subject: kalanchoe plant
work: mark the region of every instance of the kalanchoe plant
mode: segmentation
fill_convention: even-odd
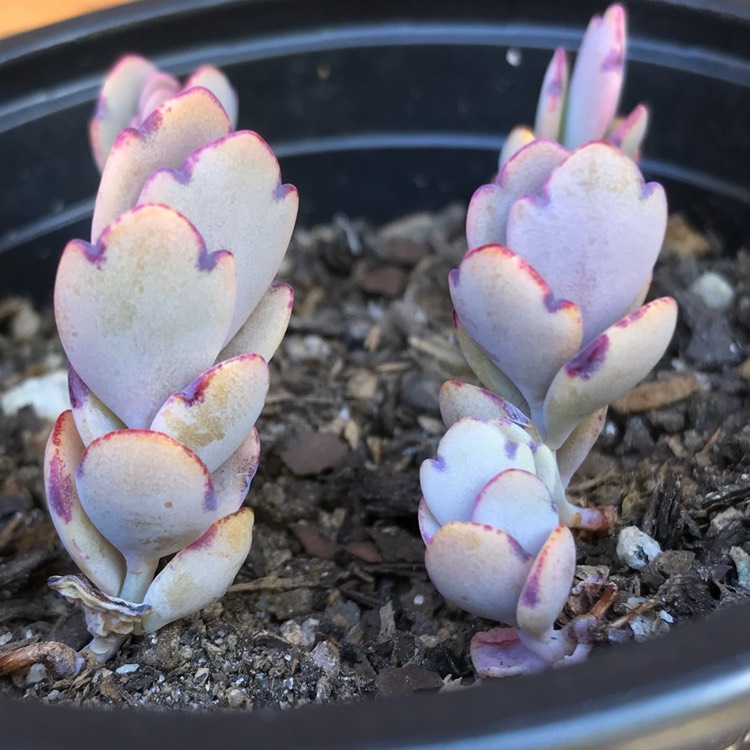
[[[559,631],[553,627],[569,594],[575,568],[575,546],[569,527],[607,530],[615,518],[612,509],[575,507],[566,496],[567,484],[600,433],[608,404],[641,380],[663,355],[676,327],[676,302],[666,296],[643,305],[666,228],[666,199],[661,185],[645,182],[635,163],[618,145],[634,154],[645,129],[645,109],[638,109],[607,141],[596,141],[611,132],[621,84],[624,49],[624,11],[615,5],[601,18],[595,18],[587,31],[569,87],[564,53],[558,50],[547,73],[534,131],[518,131],[510,136],[500,171],[494,182],[476,190],[467,213],[467,253],[449,278],[457,341],[484,388],[449,380],[440,391],[440,408],[448,429],[439,446],[436,459],[424,461],[420,476],[423,495],[419,515],[429,575],[442,595],[470,612],[505,624],[472,639],[472,659],[480,675],[499,676],[527,672],[586,658],[591,618],[576,619]]]
[[[616,114],[623,82],[626,50],[626,15],[623,7],[617,4],[609,7],[603,15],[592,18],[584,36],[570,76],[566,50],[557,48],[547,69],[541,89],[533,129],[523,126],[516,127],[509,134],[500,156],[501,166],[524,145],[536,139],[554,140],[573,150],[587,142],[605,138],[633,158],[637,158],[648,124],[648,109],[641,103],[626,117],[620,118]]]
[[[269,388],[268,363],[286,329],[292,305],[292,287],[272,284],[291,236],[298,205],[296,189],[281,183],[278,163],[267,144],[254,132],[235,132],[220,101],[204,87],[194,87],[165,100],[137,127],[124,129],[117,137],[104,166],[94,212],[91,243],[74,239],[63,251],[55,286],[55,312],[60,338],[70,362],[69,380],[72,409],[59,416],[46,448],[45,477],[50,513],[62,542],[86,577],[53,578],[50,585],[83,605],[94,639],[88,648],[101,662],[110,657],[128,633],[152,632],[222,596],[247,555],[251,544],[253,513],[242,505],[258,463],[260,446],[255,424]]]

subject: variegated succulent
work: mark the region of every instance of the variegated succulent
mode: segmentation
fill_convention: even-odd
[[[419,514],[428,572],[440,593],[470,612],[506,625],[475,636],[471,656],[479,674],[497,676],[533,671],[586,657],[590,618],[576,619],[559,631],[553,627],[569,594],[575,567],[575,547],[569,526],[606,531],[614,519],[613,508],[581,508],[568,501],[565,488],[602,429],[608,404],[640,381],[664,354],[676,325],[677,303],[666,296],[643,305],[666,229],[667,207],[662,186],[645,182],[633,159],[645,131],[646,109],[640,106],[622,124],[613,123],[621,85],[625,40],[623,8],[614,6],[590,23],[569,86],[565,53],[557,50],[545,79],[534,131],[518,129],[508,138],[495,181],[476,190],[467,211],[467,253],[449,278],[457,342],[484,389],[457,381],[446,382],[440,392],[441,413],[448,428],[435,458],[424,462],[421,472],[422,499]]]
[[[534,128],[519,125],[509,133],[500,156],[501,166],[523,146],[536,139],[544,139],[556,141],[570,149],[575,149],[587,142],[605,138],[633,158],[637,158],[648,126],[649,113],[645,105],[639,104],[625,117],[616,117],[623,82],[627,40],[626,27],[626,14],[623,6],[616,4],[609,7],[603,15],[592,18],[583,38],[571,76],[566,51],[561,48],[555,50],[544,77],[537,106]]]
[[[55,286],[55,313],[60,337],[70,363],[69,381],[72,410],[60,414],[46,448],[45,477],[50,513],[61,540],[87,579],[74,576],[53,579],[50,585],[83,604],[94,639],[89,648],[101,662],[113,655],[127,633],[154,631],[222,596],[250,550],[254,513],[242,505],[258,463],[260,445],[255,425],[269,388],[268,362],[279,344],[289,320],[293,294],[290,286],[273,283],[292,233],[298,206],[297,190],[281,183],[278,163],[268,145],[253,131],[232,132],[231,121],[217,97],[199,85],[167,99],[137,126],[120,131],[104,165],[94,212],[91,242],[72,240],[62,254]],[[110,77],[106,100],[123,102]]]

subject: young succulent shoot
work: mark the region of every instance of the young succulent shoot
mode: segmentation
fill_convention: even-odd
[[[471,200],[467,217],[468,252],[449,278],[458,343],[483,385],[529,417],[543,442],[556,453],[563,488],[592,446],[603,422],[605,407],[640,381],[660,359],[673,335],[678,307],[672,298],[665,297],[643,304],[666,229],[667,207],[662,186],[644,181],[636,165],[618,149],[604,142],[591,143],[571,152],[551,141],[534,141],[523,148],[502,168],[494,183],[480,187]],[[584,512],[580,517],[560,517],[568,525],[604,528],[612,518]],[[473,407],[456,405],[451,408],[466,416]],[[565,508],[561,493],[555,496],[560,508]]]
[[[445,598],[474,615],[504,623],[506,627],[475,635],[471,651],[475,668],[481,676],[503,676],[540,671],[548,666],[583,660],[588,653],[586,620],[574,622],[562,629],[554,629],[555,622],[568,597],[575,570],[575,546],[570,529],[559,520],[554,494],[557,475],[553,454],[518,423],[504,417],[488,418],[463,417],[452,423],[438,446],[437,458],[424,461],[420,474],[423,496],[419,509],[420,532],[426,545],[425,566],[434,585]],[[466,398],[487,399],[476,390]]]
[[[138,128],[157,109],[169,99],[180,93],[195,87],[203,87],[212,93],[221,104],[234,128],[236,127],[238,114],[238,101],[236,93],[222,71],[210,65],[201,66],[182,84],[173,76],[160,70],[150,61],[138,55],[130,54],[121,58],[109,72],[100,91],[94,115],[89,123],[89,138],[93,156],[98,168],[102,170],[108,155],[119,133],[126,128]]]
[[[501,167],[521,148],[536,139],[554,140],[570,149],[575,149],[589,141],[605,139],[636,160],[648,126],[649,110],[641,103],[626,117],[616,117],[623,82],[626,51],[626,14],[623,6],[616,4],[609,7],[603,15],[592,18],[582,40],[571,75],[566,51],[561,48],[555,50],[544,77],[537,106],[534,128],[519,125],[509,133],[500,156]]]
[[[93,640],[88,649],[101,663],[112,656],[129,633],[149,633],[222,597],[246,557],[252,540],[253,512],[242,505],[259,461],[260,445],[255,425],[269,389],[268,362],[281,341],[290,316],[293,295],[291,286],[273,283],[292,233],[299,202],[294,187],[281,184],[279,166],[267,143],[250,131],[233,132],[225,109],[208,89],[197,86],[164,101],[137,127],[124,129],[116,138],[104,167],[94,212],[91,242],[73,240],[64,249],[56,277],[54,307],[59,334],[70,363],[69,386],[72,409],[59,415],[45,454],[45,481],[51,518],[65,547],[84,575],[51,579],[50,585],[84,608]]]

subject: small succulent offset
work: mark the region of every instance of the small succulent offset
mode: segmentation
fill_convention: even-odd
[[[64,545],[86,578],[67,576],[50,579],[52,587],[83,605],[93,640],[87,649],[101,662],[114,654],[128,633],[153,632],[169,622],[196,611],[223,595],[250,550],[254,513],[242,505],[258,464],[260,445],[255,425],[270,386],[267,363],[279,344],[289,321],[293,296],[290,286],[273,283],[290,239],[298,207],[297,189],[281,183],[278,163],[268,145],[253,131],[232,132],[232,123],[222,104],[207,88],[196,84],[171,96],[154,66],[145,83],[118,79],[134,65],[143,74],[145,61],[129,56],[114,69],[96,115],[101,124],[105,111],[120,113],[140,86],[139,115],[115,139],[105,160],[94,212],[91,241],[71,240],[62,254],[55,286],[55,313],[60,337],[70,363],[69,384],[72,409],[60,415],[50,437],[45,458],[45,480],[51,518]],[[94,139],[101,137],[102,128],[93,128]],[[93,147],[106,151],[103,139]]]
[[[675,300],[665,297],[643,304],[666,229],[667,207],[662,186],[645,182],[636,164],[611,142],[595,141],[581,145],[578,141],[605,135],[605,124],[571,137],[572,151],[553,140],[533,139],[507,160],[493,183],[477,189],[466,214],[468,251],[449,279],[456,337],[465,356],[484,388],[450,380],[440,391],[441,414],[449,429],[438,446],[437,458],[425,461],[420,472],[423,497],[419,513],[428,573],[441,594],[470,612],[508,625],[476,635],[472,643],[472,658],[480,675],[497,676],[536,671],[547,666],[586,658],[589,619],[576,619],[559,631],[553,626],[569,594],[575,568],[575,546],[569,527],[608,530],[615,516],[610,508],[579,508],[566,498],[566,486],[600,433],[608,404],[640,381],[661,358],[673,334],[677,312]],[[615,6],[590,26],[576,67],[616,58],[621,69],[620,52],[604,55],[602,39],[617,38],[615,51],[624,49],[622,8]],[[572,82],[570,96],[585,102],[608,101],[609,119],[617,103],[596,88],[577,88]],[[612,86],[607,76],[582,77],[589,87]],[[568,117],[577,109],[568,101]]]
[[[138,55],[130,54],[121,58],[108,74],[100,91],[95,112],[89,124],[89,139],[95,161],[100,172],[114,143],[123,128],[139,128],[147,118],[166,101],[181,92],[197,87],[204,87],[218,99],[230,120],[232,128],[236,128],[238,113],[238,101],[236,93],[222,71],[210,65],[202,66],[193,72],[183,86],[173,75],[160,70],[150,61]]]
[[[553,140],[573,150],[587,142],[604,138],[633,158],[637,158],[648,125],[649,113],[644,104],[639,104],[625,117],[616,117],[623,82],[626,51],[626,15],[623,6],[616,4],[609,7],[603,15],[592,17],[581,44],[571,76],[566,51],[561,48],[556,49],[547,69],[540,92],[533,130],[525,126],[515,127],[508,136],[499,158],[501,166],[523,146],[537,139]]]

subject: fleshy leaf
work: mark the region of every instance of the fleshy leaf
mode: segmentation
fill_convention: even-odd
[[[600,433],[605,421],[607,406],[597,410],[578,425],[557,451],[557,463],[561,481],[564,487],[568,485],[573,475],[589,453]]]
[[[615,129],[608,135],[607,140],[615,146],[621,149],[626,155],[635,160],[639,158],[640,148],[648,127],[649,119],[649,111],[643,104],[639,104],[625,119],[618,123]]]
[[[89,389],[73,368],[69,367],[68,376],[69,396],[73,415],[79,435],[86,446],[95,439],[107,433],[126,428],[125,424]]]
[[[233,129],[236,128],[238,117],[238,98],[235,91],[222,71],[210,65],[206,65],[198,68],[189,78],[183,88],[187,89],[199,86],[208,89],[219,101],[227,114]]]
[[[92,226],[92,242],[96,241],[104,229],[123,213],[134,206],[148,177],[159,168],[178,168],[193,151],[228,134],[231,129],[231,124],[223,108],[214,96],[204,88],[194,88],[167,101],[146,119],[138,129],[128,128],[122,131],[115,141],[103,170],[95,204]]]
[[[221,361],[246,353],[257,353],[269,362],[280,344],[286,331],[293,308],[294,295],[292,287],[287,284],[273,284],[247,319],[218,356]]]
[[[499,529],[472,522],[454,522],[442,526],[435,534],[426,549],[425,562],[428,574],[432,582],[444,598],[472,614],[513,625],[518,598],[534,559],[510,535]]]
[[[89,136],[94,158],[100,172],[103,168],[107,157],[121,130],[129,126],[133,117],[137,111],[139,98],[143,87],[150,76],[158,71],[151,62],[137,55],[127,55],[120,60],[108,74],[100,92],[95,113],[89,124]]]
[[[250,488],[251,482],[257,470],[260,456],[260,442],[257,429],[253,428],[245,440],[235,451],[212,475],[218,515],[224,516],[234,512],[240,508],[246,497]]]
[[[677,306],[672,298],[664,297],[653,301],[614,324],[568,362],[555,377],[544,404],[544,419],[547,443],[553,449],[558,448],[580,422],[594,412],[625,393],[644,377],[660,359],[669,344],[676,324]]]
[[[298,208],[298,194],[293,186],[281,184],[279,165],[271,149],[255,132],[242,131],[207,145],[192,154],[179,171],[159,170],[150,177],[138,200],[139,204],[158,203],[168,205],[181,213],[192,222],[201,235],[209,251],[227,249],[234,255],[237,273],[237,294],[234,314],[227,341],[236,333],[266,293],[278,270],[290,240]],[[221,201],[221,210],[217,210],[216,200]]]
[[[557,47],[548,66],[542,85],[536,112],[534,131],[537,138],[561,141],[562,120],[565,108],[569,75],[567,55],[564,49]]]
[[[469,335],[489,356],[495,365],[517,385],[533,411],[541,403],[556,372],[578,349],[581,341],[581,316],[575,305],[567,300],[556,298],[543,278],[521,258],[502,245],[490,245],[468,252],[457,269],[452,271],[449,278],[451,295],[459,321]],[[534,343],[535,357],[527,356],[530,342]]]
[[[552,174],[542,194],[537,198],[524,198],[513,204],[508,221],[508,245],[541,275],[558,296],[572,301],[579,308],[583,323],[583,344],[587,343],[623,315],[650,274],[661,247],[666,228],[667,206],[663,188],[656,183],[646,184],[634,163],[613,146],[605,143],[593,143],[573,153]]]
[[[471,517],[472,521],[501,529],[511,536],[528,552],[535,555],[541,548],[552,531],[559,523],[557,512],[549,490],[537,476],[529,472],[516,469],[509,469],[498,474],[483,487],[472,508]]]
[[[137,112],[138,122],[133,123],[132,127],[138,127],[146,118],[162,104],[177,94],[181,88],[178,80],[166,72],[158,71],[151,74],[144,84],[139,96]]]
[[[152,422],[150,429],[171,436],[194,452],[212,472],[225,462],[247,437],[262,410],[269,387],[268,366],[263,358],[254,354],[246,354],[217,364],[203,373],[185,388],[169,397]]]
[[[122,556],[95,527],[81,505],[75,482],[76,471],[84,452],[84,446],[78,434],[70,409],[60,415],[54,426],[47,445],[44,462],[44,480],[50,516],[61,541],[81,571],[105,593],[114,596],[120,592],[125,573],[125,562]]]
[[[511,443],[497,425],[471,418],[461,420],[448,429],[439,444],[436,459],[429,459],[423,462],[420,471],[420,478],[423,494],[429,509],[439,523],[444,524],[453,521],[470,521],[473,503],[486,483],[502,471],[513,467],[534,472],[534,461],[532,451],[528,446]]]
[[[560,524],[550,535],[537,556],[521,592],[517,610],[518,625],[520,629],[538,639],[551,630],[569,595],[575,571],[576,558],[575,545],[572,534],[567,526]]]
[[[532,448],[535,464],[535,473],[542,481],[554,496],[559,480],[559,474],[555,455],[545,444],[540,441]]]
[[[468,334],[459,321],[458,317],[454,312],[453,319],[455,336],[464,357],[470,367],[482,384],[492,392],[498,394],[502,399],[516,407],[525,414],[529,412],[529,407],[521,392],[507,375],[494,364],[490,358]]]
[[[543,671],[548,665],[543,659],[530,650],[526,646],[520,639],[517,632],[514,628],[495,628],[490,630],[476,633],[471,641],[470,650],[471,658],[475,669],[480,677],[503,677],[524,674],[533,674]]]
[[[170,622],[196,612],[224,595],[248,555],[251,546],[254,517],[251,509],[243,508],[237,512],[218,521],[199,539],[177,553],[151,584],[143,603],[152,607],[142,620],[142,627],[145,633],[154,632]]]
[[[72,241],[65,249],[59,265],[55,290],[55,313],[61,340],[73,367],[90,389],[130,428],[148,427],[166,398],[211,366],[222,346],[234,309],[235,270],[232,256],[225,252],[208,254],[195,228],[177,212],[165,206],[143,206],[128,212],[104,232],[99,243],[93,246],[81,241]]]
[[[527,429],[532,425],[527,417],[518,409],[514,405],[492,392],[458,380],[452,380],[444,382],[439,391],[439,401],[441,416],[447,428],[461,419],[467,417],[473,417],[481,420],[500,419],[507,419]]]
[[[500,154],[498,167],[501,168],[522,148],[535,140],[536,136],[530,128],[523,126],[517,126],[510,131],[503,144]]]
[[[204,464],[187,448],[164,434],[142,430],[125,430],[108,434],[94,441],[86,450],[78,470],[76,484],[83,507],[94,524],[125,557],[129,565],[144,561],[153,561],[175,552],[199,538],[217,518],[216,500],[212,480]]]
[[[492,243],[507,244],[507,221],[512,206],[519,199],[525,196],[538,194],[554,169],[562,163],[570,153],[556,142],[535,140],[519,150],[503,167],[493,183],[482,186],[476,190],[469,204],[466,223],[467,241],[470,250]]]
[[[589,141],[602,138],[616,112],[622,86],[626,48],[626,26],[625,11],[621,5],[617,4],[609,7],[602,17],[596,16],[591,19],[578,53],[571,77],[567,106],[564,143],[569,148],[576,148]]]
[[[421,536],[425,544],[429,544],[437,531],[441,526],[430,511],[424,497],[422,497],[418,507],[418,522]]]

